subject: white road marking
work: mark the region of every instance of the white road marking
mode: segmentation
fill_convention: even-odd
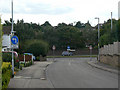
[[[71,62],[69,60],[69,65],[71,65]]]

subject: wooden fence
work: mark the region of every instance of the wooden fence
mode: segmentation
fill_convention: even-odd
[[[19,55],[19,60],[23,62],[27,62],[33,60],[33,59],[32,55]]]

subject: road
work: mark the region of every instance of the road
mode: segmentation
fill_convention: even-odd
[[[48,61],[44,62],[35,62],[35,64],[29,67],[27,67],[22,70],[18,72],[17,73],[14,78],[11,79],[8,87],[11,88],[117,88],[118,86],[118,75],[113,73],[112,73],[102,70],[95,68],[89,65],[88,66],[87,60],[88,62],[89,58],[55,58],[56,62],[53,63],[52,60],[54,59],[50,58],[49,57]],[[46,67],[49,63],[50,64],[47,68],[46,70]]]
[[[56,62],[50,65],[49,66],[47,69],[47,79],[49,79],[49,82],[50,80],[54,88],[118,88],[118,75],[113,73],[95,68],[89,65],[88,66],[87,60],[88,62],[89,58],[55,58]],[[47,60],[53,60],[51,59],[53,58],[49,59]]]

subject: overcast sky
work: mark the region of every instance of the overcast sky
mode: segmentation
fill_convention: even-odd
[[[106,21],[111,18],[111,12],[113,12],[113,18],[118,19],[118,3],[120,0],[13,0],[14,2],[14,17],[15,23],[19,18],[19,20],[24,19],[24,21],[30,23],[30,22],[42,24],[46,21],[48,21],[54,26],[55,26],[59,23],[63,23],[62,22],[69,24],[69,23],[73,23],[79,21],[83,22],[81,23],[86,23],[89,19],[89,21],[91,24],[93,26],[97,24],[97,20],[93,18],[98,17],[100,18],[100,23],[102,23],[105,21]],[[9,20],[11,17],[11,0],[0,0],[0,14],[2,18],[2,22],[4,22],[4,20]]]

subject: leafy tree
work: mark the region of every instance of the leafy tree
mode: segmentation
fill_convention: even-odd
[[[50,48],[54,45],[55,45],[57,49],[66,49],[68,45],[72,48],[79,49],[79,48],[83,48],[86,46],[84,45],[89,45],[91,44],[95,46],[97,46],[98,37],[96,36],[98,35],[97,30],[97,26],[93,27],[91,25],[89,22],[89,21],[86,23],[82,23],[79,21],[77,22],[75,26],[73,26],[73,23],[69,24],[64,23],[60,23],[56,26],[52,26],[47,20],[44,24],[40,25],[35,23],[25,23],[23,19],[21,20],[17,20],[17,23],[14,23],[14,29],[16,32],[15,34],[19,37],[19,41],[20,41],[19,49],[17,51],[20,53],[27,52],[29,51],[27,46],[26,45],[30,46],[35,48],[36,47],[32,46],[31,41],[37,40],[36,41],[36,43],[40,41],[47,42]],[[114,43],[112,42],[117,41],[120,36],[119,31],[120,33],[119,25],[120,27],[120,20],[116,21],[118,20],[113,19],[113,27],[112,32],[110,28],[111,22],[110,18],[108,21],[103,23],[101,27],[100,25],[100,45],[102,46],[109,43]],[[11,20],[9,21],[5,21],[4,26],[8,26],[11,25]],[[35,44],[37,48],[37,46],[39,44]],[[96,28],[96,30],[92,30],[95,28]]]
[[[118,41],[120,41],[120,18],[118,21],[117,27],[117,31]]]
[[[80,29],[80,28],[84,28],[85,25],[79,21],[78,21],[75,26],[76,27]]]
[[[46,42],[39,40],[31,40],[33,41],[28,41],[30,42],[28,46],[27,44],[26,51],[32,53],[36,56],[42,55],[43,57],[46,56],[49,48],[48,44]]]
[[[114,42],[118,40],[118,25],[117,27],[118,23],[117,20],[113,19],[113,23],[112,32],[111,29],[111,20],[110,19],[106,22],[105,22],[101,28],[100,35],[100,46],[106,45]]]

